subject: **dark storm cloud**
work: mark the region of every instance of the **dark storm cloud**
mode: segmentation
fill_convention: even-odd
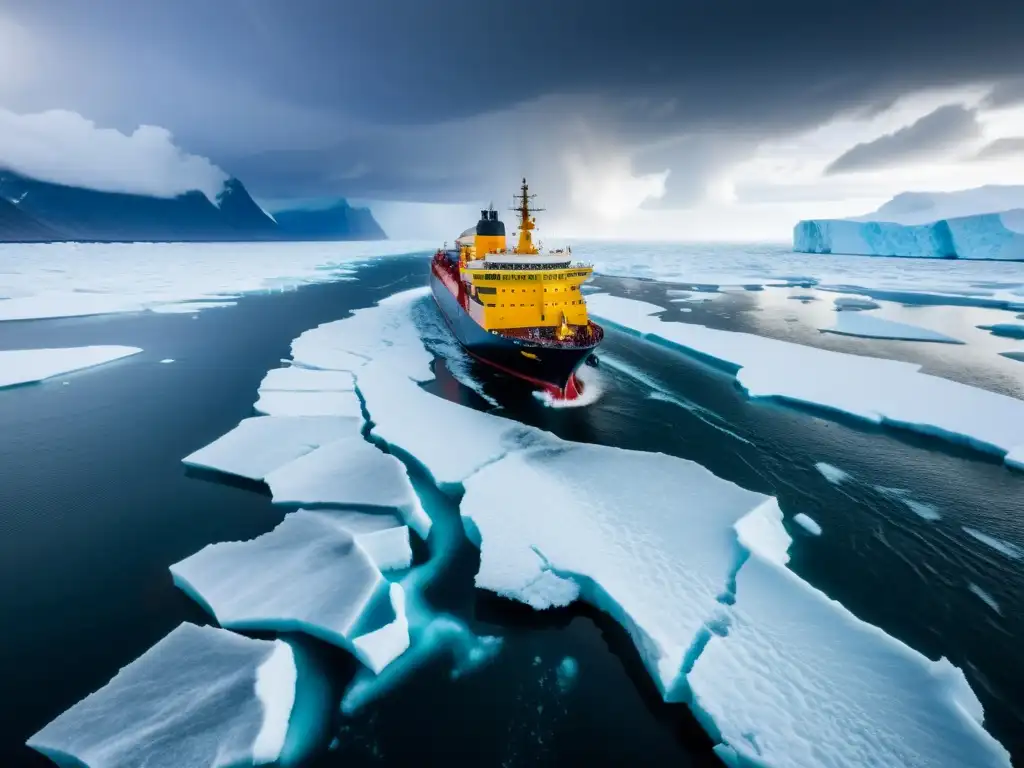
[[[974,159],[981,160],[985,160],[1016,156],[1024,159],[1024,137],[1009,137],[995,140],[984,147],[978,152]]]
[[[833,161],[826,169],[827,175],[892,167],[903,163],[933,156],[978,136],[980,131],[975,110],[967,109],[959,105],[948,105],[939,108],[908,126],[869,142],[858,144]]]
[[[710,170],[698,142],[671,142],[682,134],[716,138],[714,156],[730,156],[758,139],[817,125],[842,110],[866,110],[921,87],[1004,80],[1023,75],[1024,4],[1016,0],[980,0],[967,9],[954,0],[871,0],[823,5],[819,0],[709,2],[705,0],[364,0],[360,2],[249,0],[4,0],[3,8],[52,47],[47,79],[11,107],[64,107],[121,127],[152,121],[170,128],[190,149],[252,176],[245,181],[259,187],[356,194],[457,196],[475,194],[487,164],[520,168],[555,156],[574,142],[573,131],[552,126],[555,120],[581,118],[610,145],[641,147],[664,140],[668,148],[645,150],[645,163],[658,160],[679,165],[668,180],[673,197],[687,200]],[[519,119],[517,108],[545,97],[551,114]],[[505,123],[487,122],[487,136],[471,130],[473,119],[495,111],[508,113]],[[521,138],[539,126],[553,133],[549,142]],[[280,152],[295,146],[301,153],[290,158]]]

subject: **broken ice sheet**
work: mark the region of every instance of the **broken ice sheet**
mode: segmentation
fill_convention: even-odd
[[[291,648],[282,641],[255,640],[221,629],[183,623],[135,661],[120,670],[108,684],[69,709],[30,738],[27,745],[61,764],[78,764],[93,768],[232,768],[239,765],[271,763],[278,758],[284,745],[295,696],[296,668]]]
[[[692,644],[724,608],[719,599],[728,593],[743,552],[733,525],[749,512],[774,500],[719,478],[696,463],[664,455],[581,444],[569,444],[558,450],[537,449],[513,453],[485,467],[466,481],[461,510],[472,537],[481,543],[481,564],[475,584],[538,609],[568,604],[580,595],[618,620],[630,633],[646,665],[667,700],[678,700],[683,693],[678,687]]]
[[[359,434],[363,423],[362,418],[321,416],[317,417],[278,417],[262,416],[244,419],[234,429],[183,459],[183,463],[189,466],[216,471],[258,481],[274,470],[334,440]]]
[[[361,632],[361,620],[373,610],[376,601],[387,599],[387,585],[375,563],[346,528],[328,512],[300,510],[290,514],[274,530],[249,541],[211,544],[170,568],[176,584],[208,610],[223,627],[246,630],[300,631],[351,651],[364,659],[363,649],[351,643]],[[389,638],[392,651],[401,644]],[[405,645],[397,653],[408,646],[408,635],[405,631]],[[373,662],[380,665],[380,653]]]
[[[140,353],[142,349],[136,347],[120,346],[85,346],[87,347],[53,348],[0,351],[0,388],[36,382],[55,376],[96,366]]]

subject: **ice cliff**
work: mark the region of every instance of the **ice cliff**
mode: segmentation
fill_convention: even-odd
[[[985,187],[954,193],[905,193],[895,197],[872,214],[850,219],[801,220],[794,228],[794,251],[810,253],[961,259],[1024,260],[1024,187]]]

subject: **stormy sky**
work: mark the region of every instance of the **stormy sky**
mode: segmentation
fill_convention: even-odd
[[[863,214],[902,189],[954,189],[1024,179],[1024,4],[1016,0],[861,0],[628,0],[290,0],[0,0],[0,165],[96,187],[174,194],[184,187],[214,189],[226,174],[235,175],[267,206],[342,196],[371,203],[391,230],[448,229],[481,203],[506,204],[520,175],[530,176],[555,230],[603,236],[710,237],[728,228],[755,237],[787,233],[796,217]]]

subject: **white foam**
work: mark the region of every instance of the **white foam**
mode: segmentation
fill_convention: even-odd
[[[593,368],[585,366],[577,370],[576,377],[582,385],[582,391],[577,398],[570,400],[555,397],[545,390],[535,390],[532,395],[548,407],[559,409],[587,407],[598,401],[603,393],[603,384],[600,374]]]
[[[273,530],[249,541],[212,544],[170,567],[175,583],[211,612],[223,627],[244,630],[301,631],[347,649],[354,631],[376,597],[382,597],[386,584],[379,570],[351,534],[324,514],[312,511],[300,510],[290,514]]]
[[[359,434],[363,419],[336,417],[262,417],[245,418],[238,426],[213,442],[184,458],[183,463],[189,466],[217,471],[254,480],[262,480],[272,471],[332,441]]]
[[[930,521],[935,521],[941,519],[941,513],[932,505],[918,501],[910,497],[908,491],[904,489],[886,487],[882,486],[875,486],[876,490],[888,497],[892,499],[897,500],[923,519]]]
[[[914,325],[887,320],[864,312],[853,312],[846,311],[835,313],[832,326],[821,329],[834,334],[873,338],[963,344],[962,341],[934,331]]]
[[[980,587],[973,583],[968,583],[968,589],[986,604],[991,609],[997,614],[1002,615],[1002,611],[997,601],[988,593]]]
[[[70,708],[28,740],[28,745],[57,762],[75,760],[90,768],[128,768],[145,764],[148,768],[223,768],[243,764],[264,764],[279,758],[295,696],[296,671],[291,648],[283,642],[250,639],[225,630],[183,623],[140,657],[120,671],[107,685]]]
[[[849,473],[839,468],[824,462],[816,462],[815,467],[831,484],[838,485],[850,479]]]
[[[815,536],[820,536],[822,533],[822,528],[817,522],[807,515],[803,513],[798,513],[793,519],[795,523],[799,525],[809,533]]]
[[[372,257],[429,251],[432,245],[420,242],[388,241],[320,243],[136,243],[102,244],[68,243],[40,244],[0,244],[0,273],[3,277],[2,294],[14,297],[0,302],[0,320],[19,320],[131,312],[149,309],[159,312],[197,311],[228,304],[230,300],[252,292],[288,289],[303,285],[345,279],[358,262]]]
[[[1011,559],[1016,560],[1024,559],[1024,550],[1017,546],[971,528],[963,526],[963,530],[973,538],[1005,556]]]
[[[0,388],[41,381],[51,377],[96,366],[133,355],[143,351],[139,348],[124,346],[87,346],[86,347],[56,348],[0,351]]]
[[[722,611],[718,597],[727,592],[740,550],[732,525],[768,499],[714,476],[700,465],[668,456],[589,445],[565,443],[563,449],[535,449],[515,452],[477,472],[466,481],[461,510],[482,540],[477,586],[541,609],[566,604],[580,596],[608,612],[628,629],[647,667],[667,700],[678,700],[685,657],[703,628]]]
[[[726,635],[711,635],[688,676],[699,718],[726,746],[717,751],[732,765],[750,764],[804,768],[857,768],[879,766],[1010,768],[1009,754],[981,727],[982,709],[961,671],[944,659],[934,663],[878,629],[863,622],[786,569],[752,556],[740,569],[736,582],[736,602]]]
[[[353,645],[361,660],[374,674],[378,674],[408,649],[410,644],[409,623],[406,615],[404,590],[400,584],[392,583],[389,588],[389,596],[395,616],[395,620],[378,629],[353,639]]]
[[[404,465],[393,456],[385,453],[358,435],[331,441],[266,474],[264,480],[270,489],[275,503],[300,505],[313,504],[397,509],[414,529],[425,538],[431,524],[421,507]]]
[[[658,306],[598,293],[587,298],[591,314],[659,342],[715,359],[737,368],[736,379],[751,397],[775,397],[844,413],[878,424],[888,424],[962,443],[1003,456],[1010,454],[1008,462],[1024,462],[1024,401],[922,373],[918,364],[840,353],[747,334],[713,329],[694,324],[665,322],[651,315],[662,310]]]

